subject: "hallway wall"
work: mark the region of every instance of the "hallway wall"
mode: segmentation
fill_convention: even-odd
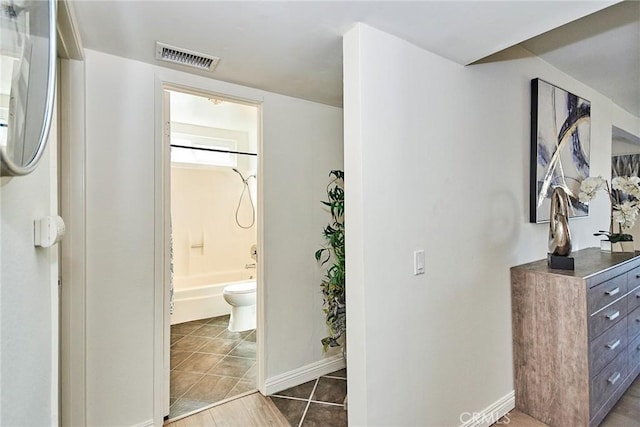
[[[58,141],[56,119],[54,114],[48,145],[37,168],[29,175],[3,179],[0,188],[0,425],[7,426],[46,425],[58,425],[58,267],[58,244],[50,248],[35,247],[33,239],[34,221],[49,215],[58,215],[57,145]]]
[[[319,283],[321,274],[312,255],[321,242],[321,230],[328,217],[319,201],[323,199],[329,170],[342,167],[342,110],[337,108],[183,73],[86,49],[86,89],[86,102],[87,282],[87,423],[91,425],[148,425],[158,413],[154,405],[154,320],[154,294],[160,278],[155,276],[154,257],[159,225],[154,223],[155,208],[160,204],[155,191],[159,123],[156,119],[160,82],[166,81],[260,102],[263,106],[263,144],[261,154],[263,233],[264,250],[262,255],[265,307],[265,374],[267,379],[324,359],[320,339],[326,334]]]
[[[346,35],[344,44],[345,84],[345,143],[346,205],[348,214],[347,241],[348,312],[349,425],[386,426],[470,426],[473,414],[491,407],[506,410],[513,406],[513,382],[509,267],[547,257],[548,224],[529,224],[530,79],[540,77],[591,101],[591,175],[610,175],[612,124],[640,136],[640,119],[625,112],[605,97],[518,47],[478,64],[464,67],[374,28],[359,24]],[[599,245],[593,232],[608,227],[608,199],[601,197],[592,201],[589,217],[569,221],[575,249]],[[426,274],[413,276],[413,250],[425,249]],[[492,412],[483,421],[491,421]]]

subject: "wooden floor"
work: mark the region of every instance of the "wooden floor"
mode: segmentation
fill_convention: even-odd
[[[497,427],[505,425],[511,427],[547,427],[547,425],[538,421],[535,419],[517,410],[514,410],[499,420],[493,427]]]
[[[289,427],[290,425],[274,404],[268,399],[257,392],[222,404],[209,409],[165,425],[168,427],[204,427],[213,426],[217,427],[260,426]]]
[[[168,424],[167,427],[194,427],[223,426],[227,427],[250,426],[265,426],[286,427],[290,425],[274,404],[267,398],[257,392],[214,407],[210,409]],[[599,427],[640,427],[640,377],[638,377],[622,397]],[[510,427],[546,427],[548,426],[515,409],[497,422],[494,426],[508,425]]]
[[[599,427],[640,427],[640,376],[632,384],[607,416],[600,425]],[[504,425],[511,427],[547,427],[547,425],[515,409],[493,425],[497,427]]]

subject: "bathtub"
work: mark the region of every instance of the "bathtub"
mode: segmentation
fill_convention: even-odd
[[[255,274],[255,270],[249,271],[244,270],[236,272],[214,273],[202,275],[182,276],[174,276],[174,310],[170,320],[171,325],[199,319],[225,315],[230,313],[232,307],[223,299],[223,288],[231,284],[255,281],[251,276]]]

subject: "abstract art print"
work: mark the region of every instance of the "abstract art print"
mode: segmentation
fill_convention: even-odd
[[[623,177],[640,176],[640,154],[630,154],[626,155],[622,155],[612,156],[612,178],[619,177]]]
[[[618,155],[612,156],[611,175],[612,178],[621,177],[640,177],[640,154],[628,154],[626,155]],[[632,200],[632,197],[627,193],[620,191],[613,190],[613,196],[621,202]]]
[[[589,176],[590,165],[589,160],[591,126],[590,113],[590,102],[540,79],[532,79],[531,84],[531,115],[532,119],[531,132],[530,223],[541,223],[549,221],[551,197],[554,187],[562,185],[569,198],[569,211],[570,217],[588,216],[588,206],[577,199],[581,182]]]

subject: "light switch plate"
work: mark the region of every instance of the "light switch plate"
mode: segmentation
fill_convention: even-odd
[[[424,250],[418,250],[414,251],[414,275],[418,275],[426,273],[425,272],[425,254]]]

